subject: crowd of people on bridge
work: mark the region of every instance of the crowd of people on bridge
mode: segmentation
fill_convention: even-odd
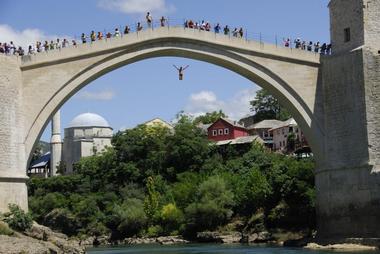
[[[38,41],[34,44],[28,46],[27,52],[20,46],[16,46],[13,41],[0,43],[0,54],[24,56],[26,54],[31,55],[36,53],[52,51],[53,50],[59,50],[71,46],[77,46],[77,41],[74,39],[61,39],[57,38],[56,40],[52,40]],[[184,21],[184,28],[196,29],[209,32],[213,30],[216,33],[222,33],[227,36],[231,36],[238,38],[242,38],[246,35],[242,27],[238,28],[236,27],[231,31],[230,27],[226,25],[223,27],[218,23],[212,27],[211,23],[203,20],[199,22],[190,19]],[[284,46],[287,47],[323,54],[331,54],[331,44],[316,42],[317,43],[303,41],[299,38],[295,39],[293,44],[291,39],[284,39]],[[120,37],[131,32],[131,27],[126,24],[122,33],[119,28],[115,28],[111,34],[111,32],[91,31],[89,35],[82,33],[80,37],[81,44],[85,44],[91,42],[100,41],[104,39],[108,39]],[[153,29],[154,24],[152,15],[147,11],[146,18],[146,28],[150,28]],[[169,26],[168,19],[163,16],[159,19],[158,23],[160,27]],[[142,22],[137,22],[135,29],[136,33],[144,29]]]
[[[332,46],[331,42],[330,44],[325,43],[321,44],[319,41],[314,43],[311,41],[307,42],[304,40],[300,40],[302,39],[298,38],[294,40],[294,48],[311,52],[319,53],[323,55],[330,55],[332,52]],[[291,45],[292,43],[290,38],[286,38],[288,39],[284,39],[284,46],[287,47],[291,47]]]
[[[186,28],[203,30],[204,31],[211,31],[211,26],[210,22],[207,22],[203,20],[200,22],[194,22],[194,21],[190,19],[191,20],[185,20],[184,27]],[[231,32],[230,28],[227,24],[223,29],[223,34],[226,35],[231,35],[235,37],[242,38],[244,37],[244,31],[242,27],[239,28],[239,29],[235,27]],[[220,33],[222,32],[222,28],[218,22],[214,27],[213,25],[213,31],[216,33]]]

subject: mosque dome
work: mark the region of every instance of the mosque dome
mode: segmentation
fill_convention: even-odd
[[[109,123],[101,116],[97,114],[91,113],[84,113],[75,117],[69,124],[68,128],[77,127],[110,127]]]

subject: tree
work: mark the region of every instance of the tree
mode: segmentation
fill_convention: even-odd
[[[152,224],[156,216],[158,215],[159,211],[159,200],[160,196],[158,192],[156,191],[155,182],[153,178],[154,177],[148,177],[146,186],[147,190],[147,194],[144,201],[144,210],[150,224]]]
[[[207,230],[215,230],[219,226],[224,225],[231,217],[233,213],[232,209],[234,195],[227,185],[224,179],[218,176],[210,176],[207,180],[200,184],[196,194],[197,200],[189,205],[185,210],[188,222],[188,233],[192,233]]]
[[[295,150],[296,146],[296,135],[293,133],[289,133],[287,137],[287,151],[289,152],[293,152]]]
[[[201,130],[192,123],[190,119],[186,117],[182,117],[174,129],[174,134],[167,138],[167,155],[166,165],[168,177],[172,179],[174,178],[176,174],[188,171],[199,171],[199,170],[209,155],[211,147],[208,140],[204,136]]]
[[[121,205],[115,205],[108,219],[108,226],[114,230],[113,235],[114,239],[116,234],[120,239],[127,237],[137,236],[143,229],[147,224],[147,218],[144,212],[144,206],[142,201],[138,199],[131,198],[126,201]]]
[[[275,119],[283,121],[289,119],[291,116],[289,112],[284,108],[281,105],[277,99],[266,91],[267,90],[261,89],[256,94],[255,99],[250,102],[251,108],[251,109],[255,114],[255,122],[259,122],[266,119]]]
[[[203,115],[201,115],[195,118],[193,121],[194,124],[197,125],[201,123],[204,124],[209,124],[213,123],[220,118],[225,118],[227,117],[222,110],[218,110],[220,111],[214,111],[210,113],[209,112]]]

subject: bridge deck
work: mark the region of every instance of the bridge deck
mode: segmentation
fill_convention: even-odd
[[[78,43],[78,45],[51,51],[43,52],[32,55],[28,55],[21,57],[17,57],[22,69],[38,68],[41,65],[48,65],[58,63],[62,61],[68,61],[96,54],[108,53],[114,51],[116,52],[120,50],[125,49],[129,46],[143,45],[146,43],[163,41],[178,42],[201,43],[229,48],[246,53],[254,55],[262,55],[268,58],[273,58],[293,62],[299,62],[310,65],[319,65],[320,61],[320,54],[297,49],[283,47],[265,43],[261,43],[257,41],[247,40],[243,38],[238,38],[222,34],[180,27],[162,27],[152,30],[149,29],[121,36],[83,44]]]

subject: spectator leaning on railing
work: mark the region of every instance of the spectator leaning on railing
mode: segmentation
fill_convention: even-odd
[[[51,39],[50,44],[46,39],[44,42],[38,41],[34,44],[29,45],[27,52],[29,55],[69,47],[70,45],[69,41],[65,37],[62,41],[58,37],[55,42]],[[331,44],[316,42],[309,41],[303,40],[303,41],[298,37],[294,42],[294,46],[296,49],[319,53],[323,55],[327,55],[331,54],[332,48]],[[8,43],[4,42],[0,44],[0,54],[11,55],[17,55],[21,56],[25,54],[24,50],[21,46],[17,47],[12,40]],[[211,23],[207,21],[203,20],[199,23],[190,19],[184,21],[184,28],[197,29],[209,32],[212,28]],[[86,44],[88,37],[92,43],[103,39],[103,33],[99,32],[91,31],[89,38],[85,33],[82,33],[80,39],[82,44]],[[244,31],[242,27],[238,28],[235,27],[231,33],[233,37],[242,38],[244,37]],[[115,28],[113,34],[110,32],[105,33],[106,39],[110,39],[113,37],[121,37],[122,35],[119,28]],[[147,12],[146,17],[147,27],[153,29],[153,18],[150,12]],[[169,25],[168,20],[163,15],[158,22],[161,28]],[[222,28],[220,24],[216,23],[213,27],[213,31],[216,33],[220,33]],[[226,24],[223,29],[223,34],[230,37],[230,27]],[[284,47],[292,48],[290,37],[284,40]],[[143,25],[137,21],[136,30],[138,32],[143,30]],[[130,27],[126,24],[123,34],[129,34],[131,30]],[[71,40],[71,46],[77,46],[76,40]]]

